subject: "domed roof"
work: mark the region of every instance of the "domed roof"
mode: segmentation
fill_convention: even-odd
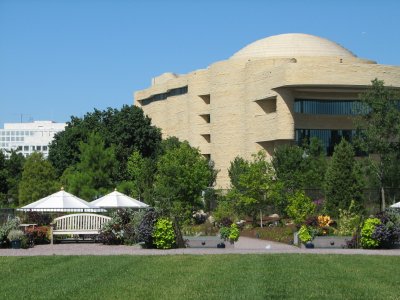
[[[356,57],[353,53],[338,44],[327,39],[307,34],[292,33],[288,34],[284,34],[272,36],[258,40],[246,46],[232,56],[231,59],[248,58],[288,57],[321,56],[348,57]]]

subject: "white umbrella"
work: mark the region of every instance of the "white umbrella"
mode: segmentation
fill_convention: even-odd
[[[397,208],[400,208],[400,202],[398,202],[394,204],[389,207]]]
[[[91,202],[91,204],[97,207],[108,208],[147,208],[150,206],[149,205],[130,197],[115,190],[115,191],[104,196],[96,200]]]
[[[62,188],[61,191],[57,192],[23,207],[16,210],[25,211],[37,211],[58,212],[62,211],[75,212],[84,212],[105,211],[99,209],[88,202],[73,195],[64,191]]]

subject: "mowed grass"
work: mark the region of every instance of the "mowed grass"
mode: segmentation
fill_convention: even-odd
[[[400,277],[400,257],[348,255],[326,255],[282,254],[258,255],[210,255],[140,256],[60,256],[38,257],[0,257],[0,299],[220,299],[400,299],[399,285]]]

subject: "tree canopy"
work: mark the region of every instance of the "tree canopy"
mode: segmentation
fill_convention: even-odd
[[[24,205],[28,204],[55,192],[60,188],[55,171],[51,164],[48,160],[44,159],[42,154],[35,152],[28,156],[23,167],[22,177],[19,183],[19,204]]]
[[[116,179],[121,180],[126,180],[128,176],[126,165],[128,158],[134,150],[139,151],[143,157],[150,157],[155,155],[161,140],[161,133],[159,129],[151,125],[151,119],[144,115],[143,111],[140,107],[124,105],[120,110],[109,108],[107,110],[101,111],[96,109],[92,112],[86,114],[83,118],[71,117],[71,121],[67,123],[67,126],[64,131],[57,133],[49,148],[49,159],[55,168],[59,176],[69,167],[75,164],[79,161],[80,150],[79,148],[80,142],[87,142],[90,134],[94,132],[98,133],[104,141],[105,147],[109,147],[115,144],[115,154],[117,161],[117,166],[118,172],[115,173]]]

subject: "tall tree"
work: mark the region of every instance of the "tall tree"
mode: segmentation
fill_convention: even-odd
[[[234,177],[237,183],[228,194],[228,198],[234,201],[236,210],[239,215],[243,215],[252,216],[254,223],[260,210],[261,209],[265,209],[267,205],[274,204],[274,200],[271,196],[274,191],[274,183],[275,173],[271,164],[267,161],[265,152],[261,151],[254,155],[252,161],[246,161],[237,159],[235,165],[240,167],[240,172],[238,172],[237,177]]]
[[[57,134],[49,148],[49,158],[57,170],[57,174],[61,175],[65,169],[79,161],[79,146],[80,142],[87,142],[90,133],[97,132],[103,138],[106,148],[115,145],[118,172],[115,175],[115,180],[124,180],[128,178],[128,174],[126,168],[128,158],[135,149],[139,151],[143,157],[149,157],[154,156],[161,140],[161,133],[159,129],[151,125],[151,119],[144,115],[143,111],[140,107],[124,105],[120,110],[109,108],[103,111],[95,109],[94,112],[88,113],[82,118],[72,117],[64,131]]]
[[[197,210],[203,206],[201,199],[202,192],[209,186],[213,173],[210,169],[208,161],[200,154],[199,150],[190,146],[187,142],[183,142],[177,147],[173,147],[165,152],[158,160],[157,165],[157,172],[154,185],[157,205],[168,211],[179,214],[187,220],[191,215],[193,210]]]
[[[362,197],[363,183],[360,174],[358,165],[355,159],[355,153],[351,144],[344,139],[336,146],[331,160],[328,166],[325,178],[325,193],[326,199],[325,206],[328,213],[333,216],[337,216],[339,212],[339,209],[348,209],[353,199],[359,208],[362,204]]]
[[[28,204],[57,191],[59,189],[59,185],[55,171],[53,167],[49,161],[43,158],[43,154],[34,152],[27,158],[23,168],[22,176],[21,180],[19,184],[19,204],[24,205]]]
[[[102,138],[98,133],[93,133],[89,135],[88,143],[81,142],[79,147],[80,149],[79,162],[75,165],[68,168],[64,173],[62,177],[62,182],[66,185],[66,189],[74,194],[87,200],[92,200],[97,196],[99,196],[115,188],[113,178],[115,178],[116,167],[117,163],[115,157],[115,148],[113,147],[106,148]]]
[[[7,181],[7,177],[6,160],[4,153],[0,149],[0,207],[6,206],[7,202],[8,185]]]
[[[25,161],[25,157],[20,153],[19,153],[14,150],[12,150],[9,157],[5,162],[7,178],[7,184],[8,188],[7,195],[7,206],[19,206],[19,186],[22,176],[23,169]]]
[[[397,169],[392,167],[399,164],[400,160],[400,111],[399,109],[400,93],[391,88],[384,86],[384,82],[377,79],[372,81],[372,86],[364,93],[360,96],[361,106],[359,117],[356,118],[357,136],[357,145],[372,157],[371,165],[378,180],[381,193],[381,207],[383,211],[386,205],[385,194],[385,186],[395,186],[399,187]]]

